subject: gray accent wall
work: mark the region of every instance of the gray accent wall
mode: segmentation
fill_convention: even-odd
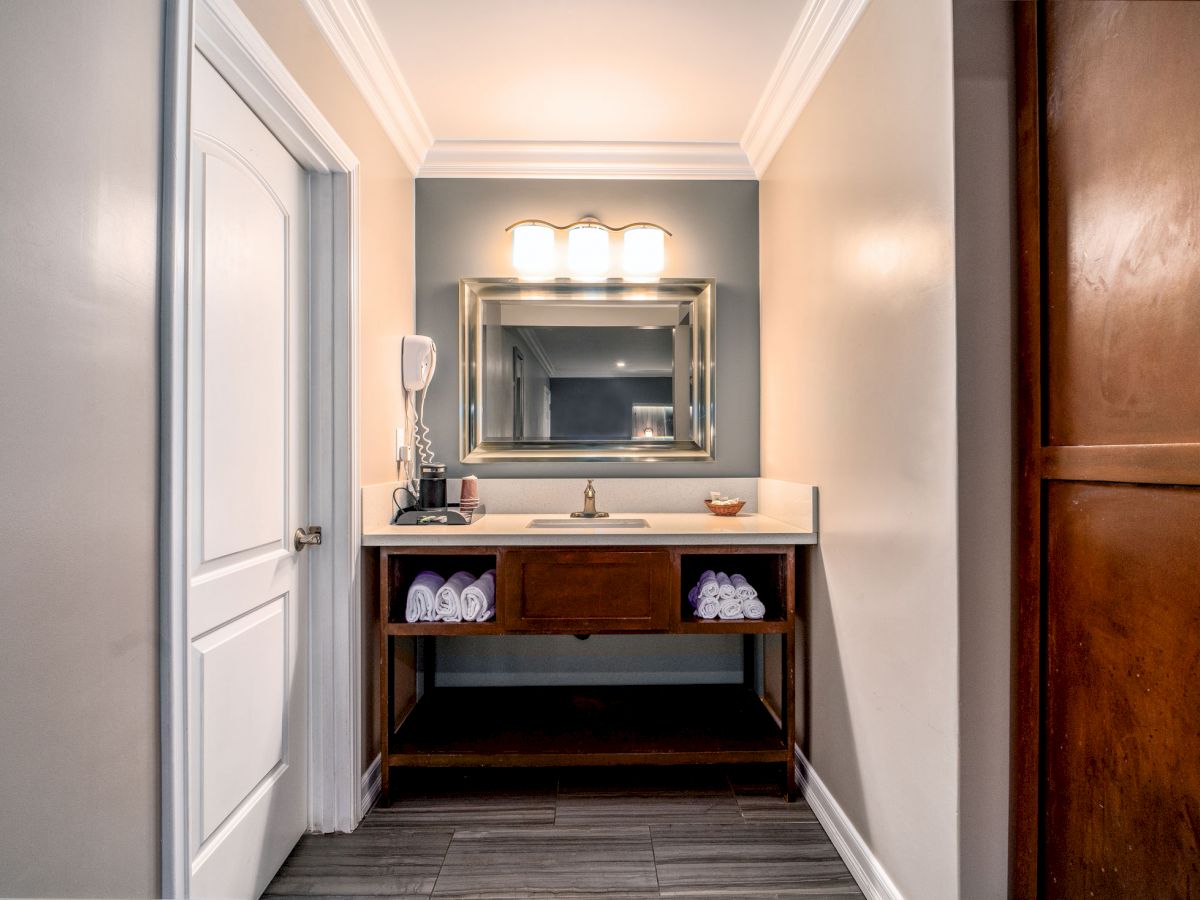
[[[154,0],[28,0],[3,3],[0,20],[0,363],[0,809],[0,896],[156,897],[160,895],[157,561],[157,276],[163,4]]]
[[[660,477],[757,476],[759,472],[759,296],[758,183],[753,181],[591,181],[510,179],[418,179],[416,183],[416,331],[434,338],[439,348],[438,367],[424,407],[437,461],[446,463],[450,478],[474,473],[480,477]],[[461,464],[458,457],[458,280],[463,277],[512,276],[510,236],[503,229],[519,219],[539,217],[561,225],[590,214],[613,226],[646,219],[660,224],[675,235],[667,240],[667,276],[716,278],[716,439],[714,461],[666,463],[589,463],[563,462]]]

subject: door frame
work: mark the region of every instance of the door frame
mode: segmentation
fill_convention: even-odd
[[[358,457],[359,161],[232,0],[173,0],[167,3],[164,26],[163,123],[160,236],[159,549],[162,896],[185,897],[189,895],[186,587],[186,319],[188,290],[191,66],[193,48],[202,53],[310,175],[310,361],[309,468],[310,522],[323,526],[324,544],[309,555],[309,830],[352,831],[362,817],[361,516]]]

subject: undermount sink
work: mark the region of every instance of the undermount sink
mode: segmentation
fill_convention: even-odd
[[[648,528],[649,522],[643,518],[571,518],[562,517],[558,518],[534,518],[529,521],[525,528],[610,528],[615,529]]]

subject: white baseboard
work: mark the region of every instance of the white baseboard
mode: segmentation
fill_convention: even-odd
[[[902,895],[853,824],[798,747],[793,750],[804,797],[829,836],[863,894],[870,900],[904,900]]]
[[[368,813],[379,796],[381,789],[381,756],[377,754],[373,761],[362,775],[360,789],[361,793],[360,808],[361,812],[360,819]]]

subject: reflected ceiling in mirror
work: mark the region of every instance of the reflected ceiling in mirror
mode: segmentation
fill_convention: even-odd
[[[588,285],[566,281],[535,284],[508,279],[465,279],[460,282],[460,455],[464,462],[543,459],[638,460],[711,459],[713,431],[712,336],[714,285],[712,279],[668,279],[652,284],[613,281]]]

